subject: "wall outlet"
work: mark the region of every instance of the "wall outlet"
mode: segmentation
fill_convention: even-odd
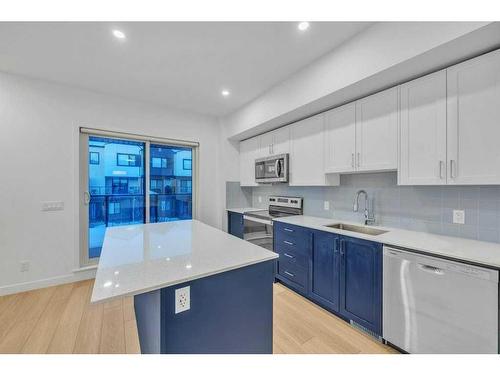
[[[328,201],[324,201],[324,210],[329,210],[330,208],[330,202]]]
[[[186,286],[186,287],[178,289],[175,290],[175,314],[177,314],[190,309],[190,286]]]
[[[20,270],[21,272],[25,272],[29,271],[30,266],[30,262],[28,261],[22,261],[20,264]]]
[[[64,202],[62,201],[44,201],[46,202],[42,202],[42,205],[41,210],[44,211],[57,211],[64,210]]]
[[[262,196],[258,196],[258,202],[261,203],[262,203]]]
[[[453,210],[453,223],[456,224],[465,224],[465,211],[463,210]]]

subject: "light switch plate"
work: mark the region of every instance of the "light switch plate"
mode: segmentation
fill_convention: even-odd
[[[330,208],[330,202],[328,201],[324,201],[324,210],[329,210]]]
[[[180,288],[175,290],[175,314],[177,314],[190,309],[190,286],[185,286],[187,287]]]
[[[456,224],[465,224],[465,211],[463,210],[453,210],[453,223]]]

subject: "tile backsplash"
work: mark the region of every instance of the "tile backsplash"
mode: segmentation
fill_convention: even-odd
[[[304,198],[304,214],[343,220],[363,222],[364,198],[360,199],[359,212],[353,212],[353,200],[358,189],[366,190],[373,206],[377,225],[393,227],[500,243],[500,186],[397,186],[397,172],[342,175],[340,187],[291,187],[287,185],[269,185],[250,188],[233,187],[234,190],[240,190],[245,197],[251,196],[250,206],[266,208],[268,195],[281,195],[300,196]],[[452,224],[453,209],[465,209],[465,224]],[[330,210],[324,210],[324,201],[329,201]],[[232,207],[236,207],[231,201]]]

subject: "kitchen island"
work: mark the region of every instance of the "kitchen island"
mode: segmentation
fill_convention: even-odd
[[[162,223],[122,226],[107,229],[99,262],[91,301],[97,303],[120,297],[133,295],[138,330],[142,353],[272,353],[272,323],[274,264],[277,254],[242,240],[195,220]]]

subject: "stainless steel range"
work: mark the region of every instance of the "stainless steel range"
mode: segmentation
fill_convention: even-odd
[[[273,248],[273,219],[275,218],[303,214],[303,198],[297,197],[270,196],[268,200],[269,206],[267,210],[253,211],[245,213],[244,218],[244,239],[267,249],[272,250]]]

